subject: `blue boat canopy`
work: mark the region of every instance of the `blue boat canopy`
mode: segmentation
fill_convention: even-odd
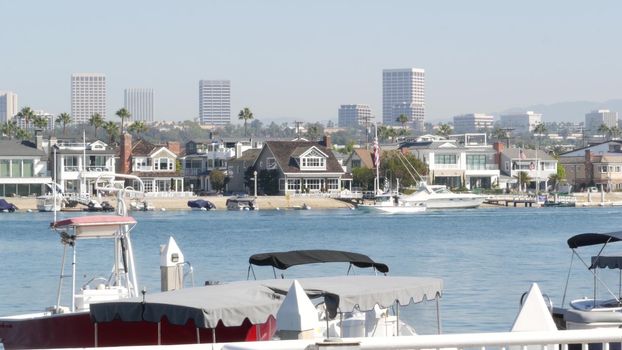
[[[568,239],[567,243],[570,249],[574,249],[579,247],[616,242],[622,240],[622,231],[616,231],[618,232],[604,233],[585,233],[576,235]]]

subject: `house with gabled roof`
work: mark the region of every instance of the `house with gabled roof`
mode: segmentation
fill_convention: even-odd
[[[178,142],[168,142],[163,145],[155,145],[143,139],[140,139],[133,143],[131,134],[123,134],[120,150],[120,164],[119,169],[120,173],[135,175],[143,181],[146,193],[157,192],[184,192],[184,181],[177,163],[177,159],[181,154],[181,149]]]
[[[339,162],[330,149],[330,139],[326,138],[322,143],[306,141],[267,141],[253,165],[257,171],[266,170],[275,170],[278,174],[279,194],[306,193],[336,193],[346,188],[350,190],[352,178],[345,172]]]
[[[559,155],[559,162],[565,169],[565,174],[567,182],[574,186],[576,190],[590,186],[597,186],[608,191],[617,191],[622,190],[622,140],[610,140],[600,143],[591,145],[566,152]]]
[[[372,151],[364,148],[355,148],[348,156],[345,160],[343,165],[346,167],[347,171],[352,172],[352,169],[357,168],[364,168],[373,169],[374,167],[372,157]]]
[[[24,141],[2,140],[0,143],[0,197],[5,196],[22,196],[39,195],[46,192],[46,185],[52,182],[47,165],[47,155],[43,150],[39,149],[32,142]]]

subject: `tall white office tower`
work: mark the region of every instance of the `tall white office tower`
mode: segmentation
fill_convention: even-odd
[[[153,89],[147,88],[129,88],[124,90],[124,107],[128,110],[131,115],[131,121],[142,121],[146,123],[152,123],[154,120],[154,94]]]
[[[199,122],[202,124],[208,124],[217,126],[228,125],[231,121],[231,100],[230,96],[231,92],[229,80],[200,80],[199,85]]]
[[[353,127],[362,126],[369,127],[372,121],[372,114],[371,109],[369,105],[359,104],[351,104],[349,105],[341,105],[338,111],[338,123],[339,127]]]
[[[0,123],[5,123],[13,118],[18,112],[18,97],[15,93],[8,91],[0,91]]]
[[[79,73],[71,75],[71,114],[74,123],[86,123],[93,114],[98,113],[105,119],[106,117],[106,79],[104,74],[94,73]]]
[[[505,128],[512,129],[512,134],[527,134],[532,132],[538,124],[542,122],[542,114],[531,111],[526,111],[528,112],[522,113],[508,114],[500,115],[499,125],[501,128]]]
[[[585,115],[585,130],[590,134],[597,134],[601,126],[604,125],[610,128],[618,126],[618,116],[617,112],[613,112],[606,109],[600,110],[595,110]]]
[[[485,132],[494,128],[494,118],[492,115],[488,115],[480,113],[471,113],[453,117],[454,129],[454,134],[470,133]]]
[[[412,124],[413,128],[416,132],[424,132],[425,102],[425,70],[417,68],[408,68],[406,69],[387,69],[383,70],[383,123],[389,125],[396,125],[400,123],[395,120],[402,114],[406,115]]]

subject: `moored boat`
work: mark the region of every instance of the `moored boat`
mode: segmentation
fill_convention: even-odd
[[[427,205],[425,201],[405,199],[402,195],[396,194],[392,194],[387,193],[375,196],[373,202],[370,204],[362,204],[357,207],[366,211],[385,213],[388,214],[401,214],[420,213],[426,211]]]
[[[197,199],[195,200],[191,200],[187,202],[188,207],[192,209],[193,210],[201,210],[206,211],[214,209],[216,209],[216,207],[212,202],[205,200],[201,199]]]
[[[16,211],[17,209],[17,207],[13,204],[8,202],[4,199],[0,198],[0,212],[6,212],[11,213]]]
[[[417,191],[409,195],[404,196],[405,200],[425,202],[427,209],[459,209],[476,208],[480,206],[486,197],[470,193],[455,193],[451,191],[444,185],[428,185],[425,181],[420,181]]]
[[[255,197],[232,197],[227,199],[226,204],[228,210],[257,210],[259,209],[257,205]]]

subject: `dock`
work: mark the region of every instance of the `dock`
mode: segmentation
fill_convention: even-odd
[[[485,198],[485,203],[492,205],[504,206],[509,207],[511,204],[514,208],[522,204],[525,207],[531,207],[537,205],[538,201],[536,196],[528,195],[498,195]]]

